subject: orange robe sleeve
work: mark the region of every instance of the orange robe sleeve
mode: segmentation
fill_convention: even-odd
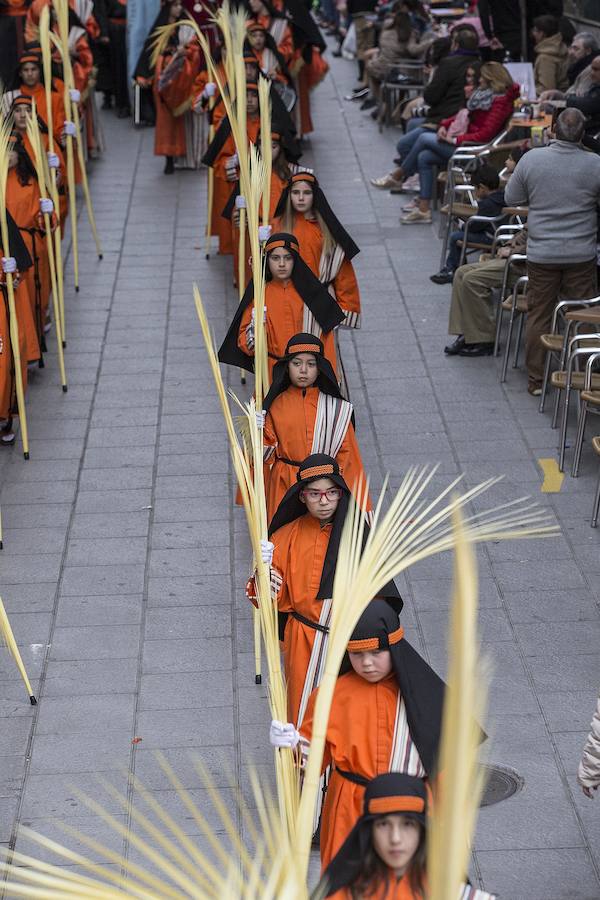
[[[75,58],[73,61],[73,75],[75,88],[81,92],[83,92],[87,86],[93,67],[93,57],[87,37],[82,35],[76,43],[75,52]]]
[[[333,286],[338,304],[346,314],[351,313],[351,314],[360,315],[361,309],[360,294],[357,280],[351,261],[345,258],[336,277],[333,282]]]

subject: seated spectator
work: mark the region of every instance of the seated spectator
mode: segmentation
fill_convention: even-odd
[[[504,190],[500,186],[499,173],[492,167],[484,163],[473,175],[471,182],[475,187],[475,195],[477,199],[477,210],[472,214],[491,218],[501,215],[504,204]],[[459,265],[462,249],[459,243],[464,238],[464,227],[451,233],[449,240],[449,249],[444,267],[435,275],[431,275],[431,281],[437,284],[452,283],[455,271]],[[494,239],[495,227],[489,223],[475,222],[469,226],[469,238],[479,244],[491,245]]]
[[[600,53],[600,49],[593,35],[588,32],[581,32],[575,36],[568,50],[570,64],[568,70],[569,87],[566,92],[555,90],[544,91],[539,98],[541,102],[552,100],[563,100],[572,95],[579,96],[584,96],[592,86],[591,67],[592,60]]]
[[[497,251],[495,258],[464,265],[457,269],[453,282],[448,331],[452,335],[457,335],[455,341],[444,348],[446,355],[472,356],[487,356],[493,353],[495,334],[495,310],[492,298],[493,291],[502,287],[507,258],[513,254],[522,254],[526,253],[527,231],[525,227],[509,243]],[[524,267],[515,264],[511,269],[507,286],[511,288],[519,277],[524,273]]]
[[[548,90],[555,90],[566,91],[569,85],[567,72],[568,68],[568,52],[560,34],[558,19],[550,15],[542,15],[535,18],[533,22],[532,35],[535,45],[534,49],[536,57],[534,65],[534,74],[537,96]]]
[[[412,29],[409,14],[402,12],[397,12],[394,17],[385,20],[379,39],[379,46],[366,51],[365,56],[366,76],[370,92],[370,96],[363,102],[361,109],[367,109],[377,106],[380,100],[381,84],[388,77],[395,66],[408,57],[419,58],[423,56],[427,48],[429,42],[419,43],[416,33]]]
[[[417,139],[427,130],[431,137],[431,128],[445,118],[454,115],[464,104],[464,91],[466,71],[478,57],[478,38],[473,28],[456,30],[452,36],[451,51],[439,64],[431,80],[424,89],[423,96],[424,102],[429,108],[426,116],[413,118],[408,122],[406,134],[398,141],[397,150],[400,158],[408,155]],[[399,186],[398,181],[392,173],[370,181],[375,187],[386,189]]]
[[[505,168],[499,173],[500,183],[504,189],[517,164],[523,155],[528,151],[529,147],[525,145],[521,147],[516,147],[511,150],[505,162]]]
[[[586,116],[585,130],[585,134],[595,136],[600,130],[600,55],[595,57],[591,64],[591,85],[589,89],[583,96],[567,95],[566,107],[578,109]]]
[[[484,144],[496,137],[511,114],[515,98],[519,93],[519,85],[514,84],[508,71],[499,63],[492,62],[482,65],[478,88],[471,95],[467,103],[466,117],[460,112],[455,116],[442,122],[436,134],[426,130],[419,135],[411,150],[402,160],[401,166],[392,173],[395,184],[401,184],[403,180],[418,171],[420,180],[420,193],[418,206],[406,213],[401,220],[402,224],[425,224],[431,222],[430,204],[434,183],[433,170],[435,166],[446,164],[457,147],[466,142]]]

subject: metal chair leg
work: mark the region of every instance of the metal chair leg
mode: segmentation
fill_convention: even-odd
[[[597,526],[599,510],[600,510],[600,478],[599,476],[598,483],[594,503],[592,515],[591,526],[595,527]]]
[[[499,353],[503,314],[504,311],[502,307],[502,294],[500,294],[497,301],[496,320],[496,326],[494,348],[493,356],[497,357]]]
[[[577,477],[578,475],[584,437],[587,414],[587,401],[582,401],[578,421],[578,427],[574,451],[574,455],[572,467],[572,477]]]
[[[564,472],[564,462],[566,450],[566,446],[568,422],[569,405],[571,389],[568,379],[564,391],[565,394],[560,433],[559,448],[559,471]]]
[[[547,350],[544,368],[544,373],[542,385],[542,392],[540,397],[539,412],[542,413],[544,412],[545,403],[550,375],[551,359],[551,351]]]
[[[522,312],[519,317],[519,321],[516,342],[513,363],[513,368],[518,368],[519,355],[522,338],[523,327],[525,316]]]
[[[514,322],[515,310],[513,306],[511,310],[509,319],[505,350],[504,352],[502,369],[500,382],[503,383],[506,381],[506,377],[510,352]]]

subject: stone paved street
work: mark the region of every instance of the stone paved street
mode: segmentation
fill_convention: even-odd
[[[103,113],[110,150],[92,168],[92,189],[105,260],[97,262],[87,223],[81,221],[81,294],[68,293],[67,348],[68,395],[61,394],[52,343],[45,370],[33,373],[28,399],[32,459],[25,463],[19,446],[0,452],[0,474],[4,548],[0,556],[0,588],[40,704],[32,709],[8,653],[0,651],[0,843],[29,851],[32,846],[16,838],[19,822],[79,847],[56,826],[57,818],[119,850],[123,841],[80,801],[75,789],[92,793],[124,823],[144,804],[128,773],[135,773],[190,834],[198,833],[155,761],[154,750],[161,749],[200,805],[206,794],[189,760],[190,749],[202,756],[233,809],[229,772],[250,799],[248,765],[270,774],[266,688],[255,686],[250,613],[242,591],[250,564],[244,517],[232,504],[234,486],[224,430],[192,300],[191,283],[197,281],[219,340],[236,304],[229,259],[203,259],[206,174],[184,172],[167,179],[153,153],[153,134]],[[530,494],[556,517],[562,534],[553,540],[493,544],[479,551],[481,631],[494,666],[490,713],[491,761],[518,771],[525,786],[511,799],[481,811],[475,844],[473,876],[503,900],[596,900],[600,895],[600,801],[586,801],[574,780],[600,683],[600,532],[588,526],[598,467],[586,443],[580,478],[567,476],[559,493],[543,494],[539,459],[555,456],[556,434],[528,394],[523,370],[510,370],[505,386],[498,383],[498,360],[445,358],[450,287],[433,286],[427,277],[438,269],[440,245],[434,228],[399,226],[401,199],[368,187],[368,179],[389,169],[397,130],[380,135],[370,117],[342,98],[354,84],[355,65],[332,59],[333,73],[314,95],[316,129],[307,153],[335,211],[363,250],[355,262],[364,304],[364,329],[342,337],[343,359],[356,411],[358,441],[376,491],[388,472],[393,489],[412,463],[441,463],[432,488],[441,488],[462,471],[469,487],[492,475],[506,475],[479,506]],[[452,558],[447,555],[420,565],[398,582],[406,603],[402,620],[408,637],[443,674]],[[97,775],[108,780],[126,796],[124,808],[99,785]],[[128,845],[129,858],[139,862],[139,852]],[[230,386],[245,393],[232,372]]]

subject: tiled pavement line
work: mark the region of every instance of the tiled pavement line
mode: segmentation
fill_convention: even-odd
[[[521,661],[528,676],[530,686],[533,688],[535,687],[527,661],[526,657],[522,650],[520,643],[517,638],[517,632],[511,619],[507,608],[507,617],[509,620],[513,636],[513,640],[520,655]],[[547,737],[554,751],[555,759],[562,776],[563,784],[566,788],[566,780],[564,777],[564,771],[561,762],[560,757],[556,751],[556,746],[551,733],[547,728]],[[398,283],[398,291],[401,298],[403,298],[404,305],[410,318],[414,333],[415,340],[419,342],[419,333],[412,318],[410,307],[406,304],[401,283]],[[438,411],[444,424],[444,430],[448,432],[447,424],[444,415],[443,405],[437,401]],[[586,832],[582,830],[585,845],[590,853],[590,857],[593,859],[593,854],[591,850]],[[520,426],[520,421],[515,410],[511,405],[511,412],[518,428]],[[453,442],[451,440],[450,443],[456,465],[460,468],[459,464],[459,460],[457,456],[454,452]],[[366,162],[371,162],[359,153],[357,153],[361,166]],[[547,726],[547,721],[542,706],[538,703],[538,708]],[[407,243],[411,240],[407,229],[403,229],[402,232],[406,237]],[[437,249],[437,242],[432,240],[433,250]],[[489,559],[489,552],[486,550],[483,556]],[[427,354],[423,354],[425,365],[427,364]],[[581,828],[582,823],[579,815],[576,815]],[[352,129],[348,128],[351,141],[352,139]],[[432,384],[435,384],[433,377],[429,374]],[[411,579],[409,572],[407,579],[410,585]],[[360,368],[360,359],[357,354],[359,370]],[[356,339],[360,345],[360,334]],[[418,621],[419,613],[416,609],[416,615]],[[427,654],[427,647],[425,643],[424,649]],[[393,269],[392,261],[390,257],[390,265]],[[421,638],[423,638],[423,633],[420,629]],[[367,402],[367,408],[371,405]],[[533,692],[538,699],[535,690]],[[334,78],[336,69],[334,67]],[[371,421],[373,424],[373,419],[371,415]],[[484,496],[484,504],[486,503]],[[347,80],[344,81],[347,85]],[[597,869],[595,865],[596,871],[597,875]],[[442,310],[442,315],[444,315]]]
[[[76,509],[75,503],[72,504],[61,557],[59,578],[56,583],[50,629],[44,659],[39,677],[36,681],[36,693],[43,694],[48,668],[51,663],[51,654],[64,573],[64,566],[69,548],[69,536]],[[16,830],[17,824],[21,819],[21,814],[30,770],[39,714],[44,710],[41,702],[33,711],[25,756],[26,761],[22,788],[19,794],[19,799],[13,826],[8,843],[8,848],[14,848],[17,837]],[[85,456],[85,449],[91,426],[91,417],[87,423],[82,450],[77,470],[76,481],[77,485],[75,493],[81,481]],[[56,381],[56,370],[50,367],[57,366],[51,350],[47,355],[48,366],[41,374],[49,380]],[[68,288],[69,282],[66,277],[65,284],[70,297],[69,312],[73,319],[77,317],[75,309],[76,300],[73,290]],[[132,188],[130,192],[127,210],[123,225],[123,231],[125,231],[132,200],[135,181],[132,181]],[[96,379],[92,393],[92,399],[97,389],[102,357],[101,350],[96,372]],[[121,254],[119,252],[119,259],[115,268],[112,292],[113,298],[116,285]],[[82,300],[86,295],[85,276],[82,271],[82,291],[79,296]],[[70,330],[67,326],[67,362],[69,357]],[[5,514],[5,521],[10,527],[11,511],[7,510]],[[104,339],[109,328],[110,314],[106,318],[106,323],[104,329]],[[138,145],[135,158],[139,155],[141,142],[138,136]],[[70,395],[65,396],[65,407],[73,393],[72,389]],[[23,464],[28,467],[36,458],[32,453],[32,460]],[[35,386],[32,391],[30,396],[35,397]],[[13,586],[14,593],[18,592],[17,586]],[[10,468],[6,474],[10,477]],[[11,548],[9,539],[7,548]],[[90,409],[93,404],[93,399],[90,403]],[[8,585],[7,592],[11,592]]]

